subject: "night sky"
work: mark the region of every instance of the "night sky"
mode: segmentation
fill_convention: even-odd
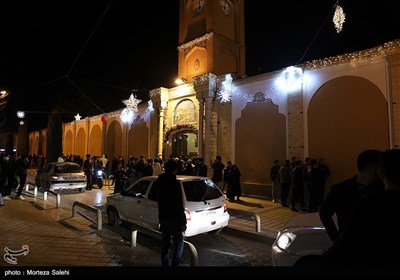
[[[30,130],[46,127],[48,114],[54,107],[64,111],[65,121],[71,121],[78,112],[84,117],[120,109],[124,106],[122,102],[135,90],[140,99],[147,99],[149,90],[159,87],[172,87],[177,74],[179,0],[157,1],[144,1],[139,6],[137,1],[119,0],[73,0],[39,1],[0,0],[0,88],[8,88],[10,92],[7,109],[0,111],[0,117],[7,115],[8,128],[3,126],[0,130],[17,127],[16,110],[25,110]],[[272,5],[263,0],[246,0],[245,5],[246,75],[250,76],[277,70],[311,60],[369,48],[400,38],[400,1],[381,1],[368,4],[364,1],[347,0],[339,2],[347,16],[342,32],[337,34],[332,22],[333,8],[337,0],[293,1],[277,1]]]

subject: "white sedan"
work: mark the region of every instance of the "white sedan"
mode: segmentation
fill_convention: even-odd
[[[333,243],[327,234],[319,219],[318,213],[313,213],[295,216],[278,234],[277,237],[272,246],[272,264],[275,266],[296,266],[314,264],[319,264],[323,254]]]
[[[181,186],[182,190],[185,213],[187,221],[187,228],[184,234],[185,237],[193,236],[204,233],[218,233],[224,227],[228,225],[229,217],[226,200],[222,192],[209,178],[203,177],[178,175],[177,178]],[[141,178],[120,193],[111,195],[107,197],[106,208],[108,219],[108,223],[112,226],[116,226],[122,222],[130,224],[136,224],[142,227],[158,231],[159,230],[158,209],[157,196],[153,184],[158,176],[149,176]]]

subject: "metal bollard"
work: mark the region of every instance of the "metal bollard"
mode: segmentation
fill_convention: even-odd
[[[61,203],[61,198],[60,194],[57,194],[56,199],[56,208],[59,208]]]
[[[131,248],[132,248],[136,247],[137,243],[137,230],[133,230],[131,233]]]

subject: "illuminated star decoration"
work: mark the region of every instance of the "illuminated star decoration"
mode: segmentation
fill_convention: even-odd
[[[138,105],[141,101],[141,100],[136,98],[136,96],[132,93],[129,98],[129,99],[121,101],[125,104],[126,108],[121,112],[121,117],[120,115],[121,120],[125,123],[131,122],[134,116],[134,112],[137,112],[138,110]]]
[[[337,33],[339,33],[341,32],[343,27],[343,23],[345,22],[345,13],[343,12],[343,8],[340,6],[338,0],[337,3],[334,5],[336,6],[333,18],[333,22],[335,26]]]
[[[17,117],[21,119],[25,117],[25,113],[22,111],[18,111],[17,113]]]
[[[225,79],[226,80],[221,83],[221,88],[218,92],[217,94],[217,98],[221,100],[219,101],[222,103],[226,103],[231,101],[232,99],[232,81],[233,79],[231,74],[227,74]]]
[[[129,98],[129,99],[121,101],[126,105],[127,110],[128,109],[130,109],[134,111],[135,112],[139,111],[137,107],[141,100],[136,98],[133,93],[132,93]]]
[[[81,119],[81,117],[78,112],[77,115],[74,116],[75,120],[76,121],[82,120]]]

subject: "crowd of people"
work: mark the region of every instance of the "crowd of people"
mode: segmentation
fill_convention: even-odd
[[[26,155],[21,155],[15,152],[10,155],[5,153],[0,153],[0,195],[3,200],[10,200],[11,198],[12,191],[16,191],[15,199],[25,199],[21,194],[26,181],[27,175],[27,171],[30,166],[30,161]],[[5,203],[3,201],[2,205]]]
[[[327,177],[330,175],[330,171],[323,158],[315,159],[307,157],[304,162],[292,156],[292,160],[286,160],[282,166],[279,160],[275,160],[270,172],[270,177],[272,184],[272,202],[281,203],[282,207],[289,207],[290,205],[292,211],[299,212],[299,207],[302,212],[317,212],[323,201],[325,193],[325,185]]]

